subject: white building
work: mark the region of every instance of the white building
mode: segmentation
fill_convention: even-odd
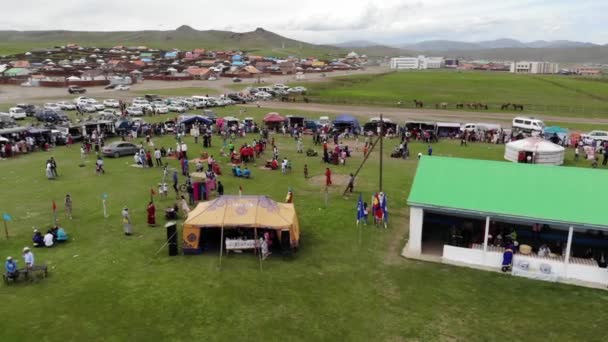
[[[523,61],[519,62],[515,62],[511,63],[510,73],[536,74],[555,74],[559,72],[559,66],[557,63],[545,62],[532,62]]]
[[[438,69],[443,67],[445,62],[443,57],[426,57],[421,55],[417,57],[399,57],[391,58],[390,63],[390,68],[398,70],[403,69]]]

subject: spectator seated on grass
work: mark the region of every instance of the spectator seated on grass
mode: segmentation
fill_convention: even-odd
[[[68,241],[68,236],[64,229],[62,227],[58,227],[56,230],[56,241],[59,243],[63,242]]]
[[[247,178],[247,179],[251,178],[251,172],[246,166],[242,172],[242,176],[243,178]]]
[[[232,152],[231,155],[231,163],[234,164],[241,164],[242,161],[240,156],[238,155],[234,152]]]
[[[242,171],[239,165],[232,167],[233,176],[238,177],[242,177]]]
[[[36,229],[34,229],[34,234],[32,238],[33,246],[37,248],[42,247],[44,247],[44,238],[40,231]]]
[[[279,168],[279,164],[277,160],[275,159],[271,159],[273,160],[267,160],[266,163],[265,167],[270,169],[273,170],[277,170]]]
[[[310,157],[318,156],[318,153],[312,149],[309,148],[308,150],[307,148],[306,155]]]

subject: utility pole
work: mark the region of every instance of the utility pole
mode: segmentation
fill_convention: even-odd
[[[379,191],[382,192],[383,186],[383,134],[384,130],[383,123],[383,114],[380,114],[380,121],[378,129],[380,145],[380,153],[379,174]]]

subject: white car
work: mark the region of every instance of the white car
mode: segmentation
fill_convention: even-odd
[[[109,109],[105,109],[102,111],[98,112],[98,114],[103,115],[111,116],[115,116],[119,115],[118,111],[117,111],[114,109],[107,108]]]
[[[284,84],[276,84],[275,83],[274,88],[277,89],[287,90],[289,87]]]
[[[79,104],[79,105],[81,112],[86,113],[95,113],[99,110],[92,105],[88,103],[84,102],[80,103]]]
[[[208,81],[216,81],[217,79],[218,78],[212,76],[208,78]]]
[[[137,99],[133,100],[132,105],[133,107],[137,107],[142,108],[151,109],[151,106],[148,101],[144,100]]]
[[[101,103],[100,103],[95,100],[92,99],[87,102],[94,107],[97,111],[101,111],[105,109],[105,106]]]
[[[76,98],[72,101],[75,103],[86,102],[89,100],[91,100],[91,98],[84,96],[80,96]]]
[[[169,113],[169,110],[167,106],[162,104],[154,104],[153,107],[154,112],[157,114],[165,114]]]
[[[43,107],[45,109],[53,110],[54,111],[59,111],[63,109],[56,103],[45,103]]]
[[[16,120],[23,119],[25,119],[27,115],[24,109],[17,107],[13,107],[9,109],[9,113],[8,113],[10,117]]]
[[[120,106],[120,104],[118,100],[114,99],[107,99],[103,101],[103,105],[107,107],[114,108],[119,108]]]
[[[287,89],[289,93],[293,93],[302,94],[307,92],[307,88],[299,86],[296,87]]]
[[[113,89],[115,90],[122,91],[126,91],[130,90],[130,87],[126,85],[118,85]]]
[[[272,99],[272,95],[266,92],[260,91],[255,94],[255,97],[259,99],[266,100]]]
[[[180,105],[176,104],[172,104],[167,107],[170,112],[174,112],[183,113],[186,111],[186,108]]]
[[[603,141],[608,141],[608,131],[603,131],[595,130],[585,134],[580,135],[584,139],[582,140],[600,141],[605,142]]]
[[[126,109],[127,114],[131,116],[143,116],[143,112],[142,107],[131,106]]]
[[[75,110],[76,108],[74,104],[67,101],[61,101],[56,103],[62,110]]]

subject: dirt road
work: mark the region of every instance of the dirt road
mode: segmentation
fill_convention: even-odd
[[[426,121],[471,122],[476,122],[481,121],[489,123],[496,123],[501,124],[510,123],[512,119],[517,114],[510,112],[477,112],[419,109],[403,108],[371,107],[340,105],[330,105],[310,103],[309,104],[299,103],[286,103],[274,102],[263,102],[262,107],[291,110],[298,110],[334,114],[342,114],[347,113],[355,116],[367,118],[372,117],[378,117],[380,113],[389,118],[396,121],[401,122],[408,120]],[[545,115],[537,115],[537,117],[545,121],[551,121],[569,123],[602,124],[608,124],[608,119],[553,116]],[[247,105],[251,108],[255,105]]]

